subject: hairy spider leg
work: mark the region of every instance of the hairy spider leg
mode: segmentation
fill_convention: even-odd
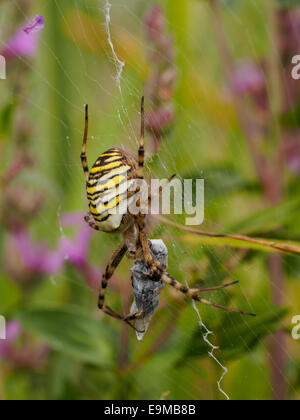
[[[162,280],[173,287],[177,290],[196,301],[211,306],[228,311],[237,313],[250,316],[256,316],[256,314],[243,311],[238,309],[227,307],[222,305],[216,304],[200,297],[198,294],[199,293],[204,291],[213,290],[212,288],[204,289],[191,289],[183,285],[172,277],[168,272],[164,271],[161,276]],[[224,285],[220,287],[216,286],[218,289],[222,288],[230,286],[228,285],[236,284],[236,282],[231,283],[233,284]]]
[[[81,154],[80,156],[84,173],[85,174],[86,182],[88,182],[89,174],[89,170],[87,162],[86,149],[88,134],[88,105],[86,105],[85,108],[85,125],[83,141]]]

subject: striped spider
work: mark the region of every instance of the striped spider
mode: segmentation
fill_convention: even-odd
[[[124,316],[116,312],[105,303],[105,292],[111,277],[125,255],[144,261],[149,268],[151,274],[146,274],[154,281],[162,280],[190,298],[196,301],[225,310],[241,314],[254,316],[254,314],[216,304],[200,297],[201,293],[213,290],[224,289],[239,282],[234,282],[214,287],[199,289],[186,287],[174,279],[168,272],[166,268],[162,268],[152,255],[146,232],[146,216],[141,210],[136,214],[131,214],[128,210],[117,215],[112,210],[120,206],[127,197],[133,196],[138,190],[129,192],[128,185],[136,180],[144,180],[144,96],[141,103],[141,133],[138,151],[138,160],[134,159],[129,153],[118,148],[112,148],[100,155],[90,172],[87,165],[86,149],[88,134],[88,108],[86,104],[85,117],[85,126],[81,156],[81,160],[86,179],[86,188],[89,205],[89,211],[84,220],[95,230],[110,233],[122,233],[123,241],[113,254],[106,268],[102,279],[98,302],[98,308],[108,315],[125,322],[135,329],[131,322],[143,316],[142,311]],[[151,201],[151,195],[148,200]]]

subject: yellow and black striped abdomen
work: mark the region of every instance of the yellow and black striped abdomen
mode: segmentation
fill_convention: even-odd
[[[90,171],[89,178],[87,185],[87,193],[90,211],[94,218],[100,229],[106,232],[112,232],[124,230],[129,221],[128,218],[123,218],[126,213],[127,191],[136,175],[136,171],[137,165],[136,161],[125,152],[117,148],[112,148],[105,152],[99,157]]]

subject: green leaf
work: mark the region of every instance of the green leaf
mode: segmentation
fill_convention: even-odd
[[[74,358],[79,361],[101,366],[106,366],[113,363],[113,356],[114,352],[112,339],[116,334],[105,321],[98,320],[72,306],[51,306],[53,307],[27,309],[18,313],[17,317],[25,328],[38,335],[40,338],[45,340],[56,350]]]
[[[279,8],[283,9],[288,8],[286,9],[296,7],[300,5],[300,0],[277,0],[277,1]]]
[[[295,129],[299,127],[300,121],[300,102],[298,99],[292,109],[288,109],[288,110],[281,114],[280,119],[281,124],[285,127],[289,128],[293,128]]]
[[[210,338],[212,343],[219,347],[219,351],[215,353],[219,360],[225,361],[234,360],[253,350],[268,334],[278,329],[279,323],[287,313],[287,309],[273,306],[263,312],[257,311],[257,316],[252,318],[229,313],[224,316],[217,328],[214,328],[213,334]],[[183,357],[194,358],[206,357],[211,349],[205,342],[202,335],[201,330],[197,328],[187,344]]]
[[[278,329],[280,322],[289,311],[285,308],[273,306],[262,312],[257,311],[257,316],[254,318],[238,317],[234,317],[233,314],[228,314],[224,319],[221,327],[219,331],[219,340],[221,352],[221,359],[226,360],[231,360],[239,358],[244,354],[251,351],[267,336]]]
[[[4,315],[8,315],[10,311],[14,309],[15,305],[19,303],[21,299],[21,292],[17,284],[14,282],[3,273],[1,273],[0,276],[0,314]]]
[[[236,171],[233,167],[224,165],[219,166],[202,168],[201,172],[189,172],[182,175],[183,179],[191,179],[195,180],[205,178],[205,202],[208,203],[216,199],[225,195],[239,191],[259,191],[260,188],[258,183],[252,183],[244,179],[242,175]]]
[[[202,231],[194,227],[181,225],[174,222],[163,216],[156,216],[160,221],[175,228],[190,233],[177,237],[178,240],[195,245],[203,245],[201,244],[216,246],[227,246],[237,248],[241,248],[265,251],[266,252],[275,252],[288,253],[298,255],[300,255],[300,243],[293,241],[277,239],[269,239],[253,237],[237,234],[217,234],[215,233]]]
[[[244,219],[239,221],[233,225],[225,227],[223,231],[233,233],[243,232],[248,234],[255,233],[272,230],[282,226],[285,222],[289,221],[293,214],[300,211],[300,199],[296,199],[287,201],[279,205],[267,208],[268,209],[261,210]]]
[[[16,103],[15,102],[11,102],[2,108],[2,110],[0,114],[0,136],[7,135],[10,129],[13,113],[16,107]]]

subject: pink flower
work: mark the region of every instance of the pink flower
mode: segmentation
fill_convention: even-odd
[[[69,213],[61,217],[62,224],[65,226],[70,226],[77,225],[79,229],[74,239],[64,236],[60,239],[57,250],[50,250],[48,246],[42,241],[36,244],[35,245],[28,232],[24,231],[18,232],[15,236],[16,246],[21,256],[26,267],[30,272],[38,274],[46,274],[55,275],[59,273],[65,261],[67,261],[77,267],[83,267],[88,261],[89,244],[93,233],[92,229],[84,222],[82,214],[76,213]]]
[[[146,36],[149,43],[149,59],[152,70],[146,84],[145,91],[148,98],[154,105],[153,110],[146,116],[146,129],[151,134],[152,144],[152,152],[157,153],[159,147],[165,130],[169,128],[175,117],[174,109],[171,103],[172,98],[174,94],[176,79],[176,71],[174,49],[172,37],[167,31],[165,14],[162,8],[158,3],[150,6],[145,16],[144,25]]]
[[[163,106],[153,111],[148,113],[146,120],[145,125],[148,131],[149,130],[155,132],[163,132],[165,129],[169,127],[175,117],[174,112],[171,106]]]
[[[44,18],[42,15],[38,15],[30,21],[26,22],[19,29],[7,42],[1,54],[3,56],[7,59],[9,59],[20,56],[32,58],[34,56],[37,50],[39,44],[40,34],[41,29],[43,29],[44,25]]]
[[[299,140],[300,130],[294,130],[284,135],[284,152],[287,163],[290,169],[293,173],[298,174],[300,173],[300,144]]]
[[[68,226],[76,225],[79,226],[79,230],[74,240],[70,239],[66,237],[62,237],[59,246],[59,252],[64,258],[66,260],[78,267],[83,267],[88,261],[88,255],[91,238],[93,234],[92,230],[84,220],[82,213],[70,213],[63,215],[61,220],[63,225]]]
[[[93,266],[89,261],[89,249],[93,231],[84,221],[82,213],[68,213],[61,216],[61,222],[63,226],[76,227],[75,237],[73,238],[62,235],[55,250],[51,250],[47,244],[43,241],[35,242],[28,231],[24,229],[10,235],[5,248],[5,269],[8,274],[18,282],[24,285],[33,284],[41,279],[45,275],[57,275],[63,270],[65,263],[69,263],[81,273],[89,287],[93,288],[97,287],[103,271],[100,266]]]
[[[22,332],[22,330],[21,326],[18,321],[9,321],[7,325],[6,326],[6,339],[4,340],[0,340],[0,357],[3,358],[9,357],[11,351],[11,347],[16,341],[20,336]]]
[[[44,20],[44,16],[42,15],[37,15],[35,18],[28,22],[25,28],[24,27],[24,32],[26,32],[28,34],[32,34],[38,32],[42,29],[44,28],[45,21]]]
[[[235,92],[239,94],[245,94],[250,93],[257,92],[261,90],[265,87],[265,80],[263,72],[259,67],[247,60],[242,60],[238,65],[235,70],[234,74],[232,76],[232,86]]]
[[[146,16],[145,21],[145,29],[146,33],[149,38],[150,39],[154,41],[158,40],[164,35],[165,23],[165,19],[163,11],[160,5],[158,4],[154,4],[154,5],[150,7],[149,11]]]
[[[50,250],[45,243],[41,242],[37,244],[34,243],[28,232],[24,230],[19,232],[15,235],[15,239],[16,247],[18,250],[28,271],[34,274],[51,274],[53,275],[58,274],[63,264],[63,259],[59,252]]]
[[[27,230],[23,229],[11,235],[8,250],[8,254],[6,260],[6,268],[11,274],[15,273],[15,277],[19,279],[25,278],[29,280],[44,275],[57,275],[63,268],[65,261],[82,270],[87,270],[89,265],[88,258],[90,242],[94,231],[86,224],[81,213],[69,213],[61,216],[61,223],[65,226],[77,226],[77,231],[74,239],[63,235],[59,241],[56,249],[51,250],[45,242],[41,241],[35,243]],[[20,268],[20,272],[13,269],[16,263]],[[14,258],[10,263],[10,256],[13,252]]]
[[[0,340],[0,358],[4,359],[19,366],[32,369],[32,368],[37,369],[43,366],[49,354],[50,348],[47,344],[33,345],[35,346],[29,344],[24,341],[25,334],[23,329],[18,321],[13,320],[8,322],[6,329],[6,340]],[[18,342],[21,339],[22,345],[20,346]]]

